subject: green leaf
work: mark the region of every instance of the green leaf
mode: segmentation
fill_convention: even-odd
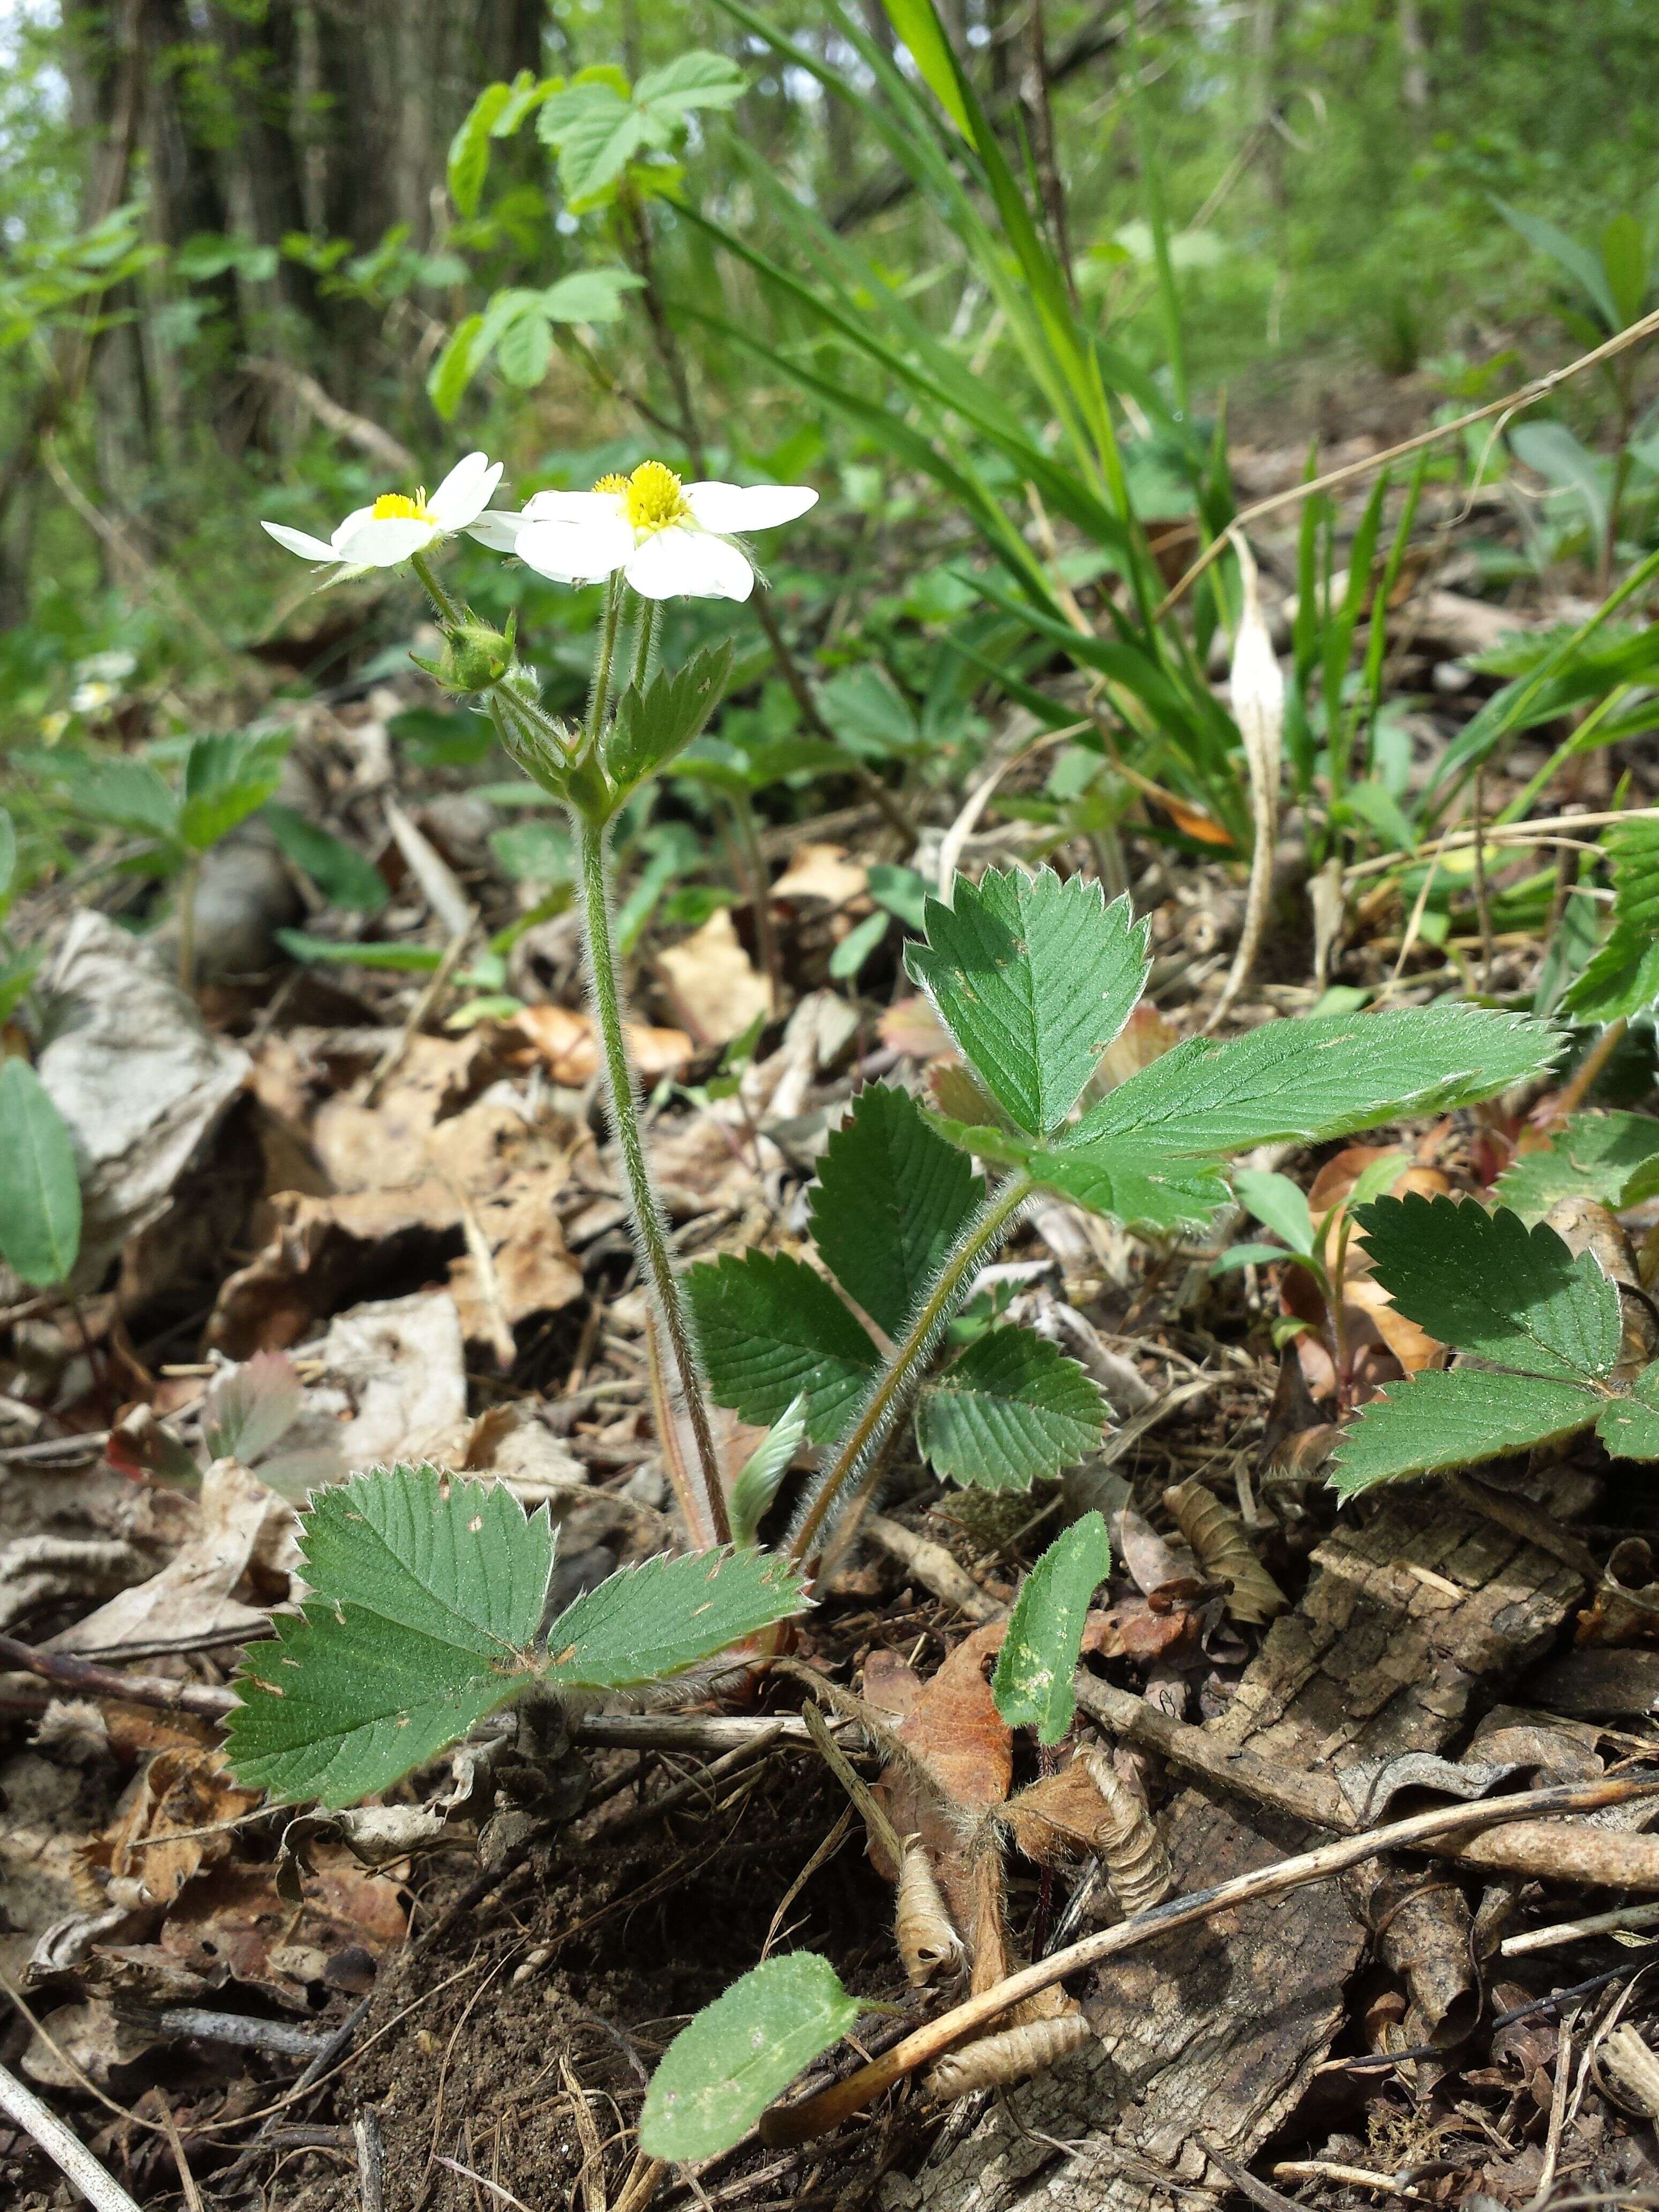
[[[623,268],[578,270],[553,283],[540,296],[544,313],[555,323],[610,323],[620,319],[626,293],[641,288],[644,280]]]
[[[343,941],[320,938],[301,931],[284,929],[275,932],[276,942],[296,961],[303,964],[328,965],[361,965],[368,969],[392,972],[427,973],[437,969],[444,956],[435,948],[394,942]]]
[[[592,81],[575,83],[549,99],[541,110],[538,127],[542,138],[558,150],[560,187],[572,212],[597,201],[620,176],[630,160],[646,146],[661,143],[666,133],[662,125],[653,129],[651,116],[607,83]]]
[[[489,846],[499,865],[514,880],[546,885],[563,884],[573,881],[575,871],[575,857],[569,831],[562,824],[543,819],[531,818],[511,823],[489,834]]]
[[[1552,222],[1494,199],[1499,213],[1528,242],[1552,259],[1592,306],[1609,333],[1617,333],[1624,325],[1601,259]]]
[[[848,1117],[825,1144],[811,1200],[811,1232],[820,1256],[848,1295],[891,1337],[901,1334],[985,1193],[963,1152],[926,1122],[912,1097],[900,1089],[875,1084],[859,1093]]]
[[[854,981],[890,929],[891,919],[885,912],[878,911],[866,917],[834,947],[829,961],[829,973],[835,981]]]
[[[491,126],[491,137],[501,138],[515,135],[524,121],[553,94],[562,88],[563,79],[557,76],[538,79],[526,68],[515,76],[508,98]]]
[[[0,1024],[9,1020],[28,992],[41,963],[44,948],[36,945],[0,961]]]
[[[1601,1400],[1588,1389],[1540,1376],[1493,1373],[1469,1367],[1422,1374],[1411,1382],[1391,1386],[1361,1409],[1335,1451],[1330,1485],[1346,1499],[1379,1483],[1420,1473],[1462,1468],[1567,1437],[1595,1419]]]
[[[1234,1171],[1232,1181],[1239,1199],[1255,1218],[1283,1238],[1292,1250],[1307,1255],[1314,1252],[1315,1237],[1307,1199],[1298,1185],[1285,1176],[1269,1171],[1239,1169]]]
[[[1244,1243],[1230,1248],[1212,1262],[1209,1272],[1213,1277],[1236,1272],[1249,1265],[1301,1264],[1311,1269],[1314,1265],[1311,1258],[1283,1247],[1255,1243]]]
[[[15,823],[10,811],[0,806],[0,902],[3,902],[9,896],[15,882],[17,860],[17,839]]]
[[[551,359],[553,348],[552,325],[539,306],[532,304],[515,315],[497,340],[495,349],[495,367],[507,382],[520,389],[532,389],[544,380]]]
[[[157,769],[146,761],[112,758],[67,762],[53,772],[70,777],[68,801],[78,813],[115,828],[147,834],[170,842],[179,835],[179,803]]]
[[[546,1680],[560,1688],[621,1689],[670,1679],[766,1627],[804,1611],[808,1602],[799,1572],[784,1558],[745,1549],[659,1558],[621,1569],[568,1607],[548,1631]]]
[[[861,2009],[826,1960],[808,1952],[769,1958],[746,1974],[695,2017],[671,2044],[652,2078],[640,2120],[639,2142],[647,2155],[667,2160],[690,2161],[714,2155],[738,2142],[793,2077],[854,2027]]]
[[[1655,1363],[1638,1375],[1627,1395],[1604,1407],[1596,1424],[1598,1435],[1612,1456],[1647,1461],[1659,1459],[1659,1363]]]
[[[702,648],[674,673],[660,669],[641,690],[630,685],[618,702],[616,720],[604,738],[604,763],[620,799],[697,737],[723,696],[731,674],[734,648],[728,640],[719,646]]]
[[[385,880],[371,862],[354,848],[284,804],[270,800],[260,814],[283,854],[309,878],[331,905],[354,911],[374,913],[387,903],[389,894]]]
[[[186,757],[178,831],[187,846],[197,854],[210,849],[272,797],[280,782],[291,741],[288,731],[252,734],[229,733],[200,737],[194,741]]]
[[[1504,1209],[1489,1213],[1477,1204],[1414,1196],[1380,1200],[1358,1211],[1374,1274],[1400,1311],[1441,1341],[1495,1364],[1560,1378],[1606,1376],[1618,1358],[1621,1326],[1618,1291],[1589,1254],[1575,1257],[1555,1232],[1541,1224],[1529,1230],[1518,1216]]]
[[[917,1410],[919,1447],[937,1471],[969,1487],[1026,1491],[1036,1478],[1053,1476],[1098,1447],[1107,1420],[1107,1407],[1098,1388],[1083,1369],[1052,1344],[1021,1326],[993,1328],[971,1343],[956,1362],[924,1389]]]
[[[990,870],[977,886],[957,878],[952,908],[930,898],[926,909],[927,943],[908,947],[907,965],[978,1075],[1017,1123],[1034,1134],[1049,1133],[1062,1121],[1134,1007],[1146,981],[1147,923],[1134,921],[1127,896],[1107,905],[1099,884],[1078,875],[1064,882],[1047,868],[1034,876]]]
[[[1604,228],[1600,240],[1601,261],[1622,328],[1627,327],[1640,318],[1650,280],[1647,245],[1643,225],[1634,215],[1626,211],[1614,216]]]
[[[1073,1143],[1081,1146],[1109,1134],[1128,1134],[1163,1152],[1215,1157],[1271,1141],[1318,1141],[1479,1101],[1538,1073],[1558,1055],[1560,1037],[1553,1025],[1522,1016],[1449,1004],[1378,1012],[1310,1016],[1266,1024],[1231,1041],[1189,1037],[1115,1088],[1079,1122]]]
[[[452,140],[448,152],[447,174],[449,196],[458,213],[467,217],[475,214],[488,170],[493,128],[513,95],[513,88],[504,82],[484,86]]]
[[[31,1066],[19,1056],[4,1056],[0,1064],[0,1255],[23,1281],[38,1288],[65,1283],[77,1257],[82,1226],[82,1198],[74,1150],[63,1119]]]
[[[1091,1598],[1110,1570],[1110,1547],[1104,1520],[1098,1511],[1091,1511],[1062,1533],[1036,1562],[1019,1590],[992,1679],[993,1697],[999,1714],[1008,1727],[1033,1726],[1043,1745],[1057,1745],[1069,1730],[1077,1705],[1073,1686]]]
[[[1638,1015],[1659,1000],[1659,940],[1617,924],[1562,995],[1559,1003],[1560,1013],[1577,1021],[1605,1024]]]
[[[964,100],[955,59],[945,28],[931,0],[883,0],[886,14],[922,77],[958,132],[965,137],[971,137],[970,118]]]
[[[729,1491],[728,1510],[734,1541],[744,1546],[756,1541],[760,1525],[805,1437],[805,1401],[799,1395],[749,1457]]]
[[[682,1279],[691,1300],[700,1345],[714,1400],[750,1423],[770,1425],[781,1418],[798,1395],[805,1399],[807,1436],[816,1443],[830,1442],[844,1428],[870,1383],[878,1357],[871,1339],[829,1283],[799,1259],[751,1251],[689,1267]]]
[[[1118,1219],[1139,1231],[1164,1236],[1200,1230],[1229,1200],[1228,1186],[1213,1167],[1128,1137],[1110,1137],[1091,1144],[1037,1145],[1012,1132],[929,1115],[930,1120],[948,1139],[985,1161],[1023,1170],[1040,1185],[1095,1212]]]
[[[1611,858],[1616,924],[1650,939],[1659,936],[1659,821],[1632,821],[1616,825],[1607,834],[1603,843]]]
[[[312,1593],[300,1620],[276,1619],[276,1639],[250,1647],[235,1685],[242,1701],[228,1722],[231,1764],[239,1779],[289,1802],[314,1797],[339,1807],[391,1785],[526,1687],[554,1556],[555,1533],[544,1509],[528,1519],[508,1489],[446,1476],[432,1467],[404,1465],[318,1492],[303,1522],[304,1577]]]
[[[1626,1112],[1593,1112],[1572,1116],[1545,1149],[1519,1154],[1494,1185],[1494,1197],[1528,1222],[1539,1219],[1562,1197],[1583,1197],[1618,1210],[1636,1169],[1659,1152],[1659,1121]]]
[[[742,94],[747,86],[744,72],[725,55],[704,50],[691,50],[659,68],[646,72],[635,86],[634,99],[640,106],[678,118],[697,108],[728,109]]]
[[[444,422],[453,420],[465,392],[489,354],[489,344],[485,342],[484,315],[473,313],[461,320],[439,354],[428,374],[426,389],[434,410]]]

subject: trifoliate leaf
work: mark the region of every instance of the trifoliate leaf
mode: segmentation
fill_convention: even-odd
[[[1423,1472],[1458,1468],[1566,1437],[1592,1422],[1602,1401],[1589,1389],[1534,1375],[1497,1374],[1471,1367],[1421,1374],[1413,1381],[1394,1385],[1363,1407],[1337,1448],[1331,1485],[1345,1498],[1379,1483]]]
[[[1128,1137],[1113,1137],[1091,1145],[1057,1141],[1046,1146],[994,1127],[975,1127],[943,1117],[929,1117],[949,1139],[985,1161],[1022,1169],[1042,1186],[1095,1212],[1116,1218],[1143,1233],[1171,1234],[1200,1230],[1229,1199],[1228,1187],[1218,1173],[1199,1160],[1182,1158]]]
[[[198,738],[187,754],[178,830],[186,845],[198,853],[208,850],[275,795],[291,743],[288,732],[273,732],[251,737],[234,732]]]
[[[1009,1326],[993,1328],[974,1340],[955,1363],[925,1388],[917,1410],[917,1433],[921,1449],[937,1471],[969,1487],[1025,1491],[1037,1477],[1054,1476],[1099,1445],[1108,1412],[1099,1389],[1079,1365],[1028,1328]]]
[[[1312,1254],[1315,1240],[1307,1198],[1297,1184],[1277,1172],[1239,1169],[1231,1176],[1239,1200],[1259,1221],[1281,1237],[1292,1250],[1304,1255]]]
[[[41,1288],[66,1282],[78,1255],[82,1228],[82,1196],[74,1149],[63,1118],[31,1066],[19,1055],[0,1055],[0,1255],[24,1283]]]
[[[1583,1198],[1618,1209],[1636,1169],[1659,1154],[1659,1120],[1623,1112],[1593,1112],[1573,1116],[1545,1148],[1519,1154],[1494,1185],[1494,1197],[1528,1222],[1540,1219],[1557,1200],[1565,1197]]]
[[[1644,1461],[1659,1459],[1659,1363],[1655,1363],[1638,1375],[1627,1395],[1604,1407],[1597,1422],[1597,1433],[1611,1455],[1616,1457]]]
[[[799,1613],[807,1604],[800,1574],[787,1559],[750,1549],[658,1558],[619,1571],[577,1599],[554,1623],[547,1634],[547,1680],[556,1687],[620,1689],[669,1679],[766,1627]]]
[[[1374,1274],[1400,1311],[1439,1340],[1496,1364],[1563,1378],[1606,1376],[1618,1358],[1621,1327],[1619,1291],[1589,1255],[1575,1257],[1555,1231],[1541,1224],[1530,1229],[1505,1208],[1489,1213],[1477,1204],[1413,1196],[1380,1200],[1357,1211]]]
[[[304,1577],[313,1592],[299,1620],[276,1617],[275,1640],[251,1646],[235,1686],[242,1700],[228,1722],[231,1764],[239,1779],[289,1802],[314,1797],[342,1807],[394,1783],[527,1686],[554,1554],[555,1533],[544,1510],[529,1519],[507,1489],[442,1476],[432,1466],[407,1466],[355,1476],[348,1484],[318,1493],[303,1522]]]
[[[620,799],[699,735],[708,717],[722,697],[730,678],[734,648],[730,641],[700,651],[676,672],[659,671],[641,690],[630,686],[619,701],[616,720],[604,740],[605,767]]]
[[[928,1125],[908,1093],[878,1084],[862,1091],[821,1155],[811,1204],[811,1231],[820,1255],[850,1297],[890,1335],[898,1335],[985,1194],[964,1153]]]
[[[1033,1725],[1042,1745],[1056,1745],[1069,1729],[1077,1704],[1073,1684],[1091,1595],[1110,1570],[1110,1546],[1102,1514],[1092,1510],[1061,1534],[1036,1562],[1019,1590],[992,1680],[992,1693],[1000,1716],[1010,1728]]]
[[[809,1952],[770,1958],[747,1973],[695,2017],[671,2044],[652,2078],[640,2120],[639,2145],[649,2157],[687,2162],[716,2155],[740,2140],[770,2103],[806,2065],[852,2029],[861,2010],[827,1960]]]
[[[1152,1149],[1217,1158],[1271,1141],[1316,1141],[1486,1098],[1541,1071],[1560,1049],[1553,1025],[1525,1017],[1455,1004],[1381,1012],[1304,1017],[1265,1024],[1236,1039],[1188,1038],[1109,1092],[1077,1126],[1077,1143],[1131,1133]]]
[[[930,898],[926,906],[927,944],[907,948],[908,968],[986,1085],[1021,1127],[1035,1134],[1048,1134],[1062,1121],[1139,999],[1146,981],[1147,923],[1135,921],[1126,897],[1107,905],[1100,884],[1080,875],[1064,881],[1047,868],[1032,876],[990,870],[977,886],[957,877],[952,907]]]
[[[714,1400],[751,1423],[769,1425],[781,1418],[798,1395],[805,1398],[807,1436],[815,1443],[827,1443],[842,1431],[868,1385],[878,1358],[873,1342],[829,1283],[800,1260],[752,1251],[690,1267],[683,1279],[693,1307],[700,1346]]]
[[[728,1498],[728,1514],[734,1541],[741,1545],[755,1542],[760,1525],[805,1437],[805,1401],[798,1395],[749,1457],[731,1487]]]
[[[1607,1024],[1619,1019],[1630,1019],[1659,1000],[1659,939],[1618,924],[1568,987],[1559,1000],[1559,1012],[1574,1021]]]
[[[605,195],[635,155],[647,146],[665,143],[670,134],[668,119],[658,120],[605,82],[578,82],[550,98],[539,112],[538,134],[558,151],[560,186],[568,208],[574,213]]]

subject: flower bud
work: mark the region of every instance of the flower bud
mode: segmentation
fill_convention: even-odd
[[[513,641],[509,636],[480,622],[467,619],[447,632],[442,681],[446,688],[462,694],[474,694],[485,690],[507,675],[513,660]]]

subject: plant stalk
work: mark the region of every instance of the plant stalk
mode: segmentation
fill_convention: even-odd
[[[599,653],[596,664],[587,724],[590,742],[596,745],[602,732],[608,707],[612,670],[622,610],[623,587],[618,573],[613,573],[608,586],[602,624]]]
[[[427,554],[422,550],[410,556],[410,565],[417,579],[431,601],[441,624],[447,626],[459,625],[464,618],[464,609],[441,581]]]
[[[860,1468],[867,1452],[882,1439],[932,1350],[939,1330],[948,1322],[980,1261],[1000,1240],[1009,1224],[1036,1189],[1034,1180],[1023,1173],[1013,1176],[964,1231],[838,1453],[791,1543],[790,1556],[797,1564],[809,1559],[842,1491]]]
[[[648,678],[660,623],[660,602],[641,599],[635,626],[631,683],[636,691],[642,690]]]
[[[602,1046],[611,1123],[621,1156],[641,1260],[662,1319],[675,1370],[694,1434],[705,1491],[708,1517],[718,1544],[732,1540],[726,1496],[689,1319],[669,1250],[665,1224],[648,1171],[639,1124],[634,1072],[627,1053],[611,908],[606,830],[579,812],[574,816],[580,848],[584,939],[595,1015]]]

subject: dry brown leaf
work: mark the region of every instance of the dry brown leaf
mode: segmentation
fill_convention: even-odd
[[[1226,1584],[1225,1607],[1236,1620],[1246,1625],[1262,1626],[1285,1610],[1289,1600],[1258,1559],[1241,1517],[1194,1479],[1166,1487],[1163,1500],[1206,1575]]]
[[[958,1924],[971,1941],[976,1911],[972,1897],[963,1894],[960,1851],[963,1825],[1004,1803],[1012,1777],[1012,1739],[992,1698],[987,1670],[1006,1634],[1006,1624],[997,1621],[975,1631],[949,1655],[937,1673],[923,1684],[896,1654],[873,1652],[866,1663],[862,1691],[866,1703],[890,1723],[921,1772],[895,1760],[884,1771],[875,1789],[900,1837],[919,1833],[939,1871]],[[872,1849],[872,1862],[888,1880],[896,1879],[897,1870]]]
[[[526,1037],[547,1065],[555,1082],[575,1089],[592,1079],[599,1069],[599,1049],[593,1018],[586,1011],[574,1012],[558,1006],[545,1004],[522,1008],[509,1026]],[[625,1025],[627,1042],[639,1073],[647,1084],[679,1073],[695,1055],[696,1046],[684,1030],[630,1023]]]
[[[724,1045],[743,1034],[758,1017],[774,1012],[770,984],[757,970],[739,941],[730,912],[722,907],[696,933],[659,953],[657,964],[673,1013],[704,1049]]]
[[[86,1897],[131,1906],[171,1903],[198,1873],[226,1859],[232,1850],[234,1822],[262,1803],[263,1791],[238,1788],[216,1750],[178,1748],[156,1751],[129,1788],[111,1827],[83,1846],[77,1856],[77,1870]]]
[[[957,1052],[955,1045],[924,995],[917,994],[896,1000],[882,1015],[877,1026],[884,1044],[904,1056],[925,1062]]]
[[[837,908],[866,894],[869,873],[864,866],[849,859],[846,848],[836,844],[805,842],[794,849],[787,869],[771,885],[771,897],[775,902],[811,899]]]
[[[297,1911],[280,1895],[276,1866],[224,1863],[200,1874],[180,1892],[166,1921],[161,1941],[163,1949],[198,1972],[228,1972],[233,1980],[261,1989],[279,2002],[298,2009],[306,2006],[307,1985],[325,1978],[333,1958],[344,1952],[365,1952],[374,1960],[403,1942],[408,1916],[398,1883],[359,1868],[343,1847],[319,1846],[316,1853],[317,1871],[304,1877],[305,1902]]]

